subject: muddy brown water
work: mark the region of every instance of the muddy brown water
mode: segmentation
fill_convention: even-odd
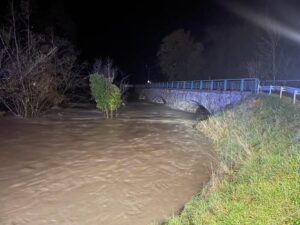
[[[192,114],[172,110],[163,106],[146,103],[132,103],[122,109],[117,120],[106,120],[96,109],[70,109],[51,113],[39,119],[27,120],[12,118],[0,118],[0,225],[48,225],[53,224],[70,225],[146,225],[155,222],[159,222],[177,212],[209,179],[211,165],[213,161],[207,139],[196,132],[191,126],[194,122]]]

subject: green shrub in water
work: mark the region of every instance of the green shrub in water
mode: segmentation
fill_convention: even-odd
[[[110,79],[106,77],[102,74],[96,74],[91,74],[90,77],[90,88],[92,97],[95,101],[96,103],[96,107],[100,110],[104,112],[107,118],[112,118],[117,115],[117,109],[120,107],[121,103],[121,94],[119,88],[115,85],[114,85]]]

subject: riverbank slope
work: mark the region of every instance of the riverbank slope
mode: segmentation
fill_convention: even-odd
[[[247,99],[237,106],[197,124],[197,128],[211,139],[220,158],[220,168],[213,172],[210,184],[197,196],[187,204],[180,215],[168,219],[164,225],[189,225],[212,224],[217,225],[232,224],[289,224],[293,225],[300,224],[300,107],[290,104],[290,99],[281,100],[277,97],[260,96],[256,98]]]

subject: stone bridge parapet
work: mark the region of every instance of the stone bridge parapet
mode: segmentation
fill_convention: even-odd
[[[204,107],[209,113],[213,114],[223,110],[227,106],[235,104],[239,102],[243,99],[253,94],[252,92],[230,91],[204,91],[177,89],[145,88],[138,88],[137,90],[140,99],[145,99],[152,102],[165,104],[172,108],[190,112],[195,112],[200,107]]]

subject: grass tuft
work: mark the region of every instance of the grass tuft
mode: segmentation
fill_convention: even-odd
[[[300,225],[300,108],[286,101],[271,96],[259,96],[259,97],[247,99],[239,105],[209,118],[208,120],[198,123],[196,127],[212,140],[220,160],[220,166],[214,173],[212,182],[197,196],[192,199],[185,207],[181,214],[168,219],[164,225],[198,225],[202,224],[223,225],[243,224],[260,225],[281,225],[285,224],[294,225]]]

